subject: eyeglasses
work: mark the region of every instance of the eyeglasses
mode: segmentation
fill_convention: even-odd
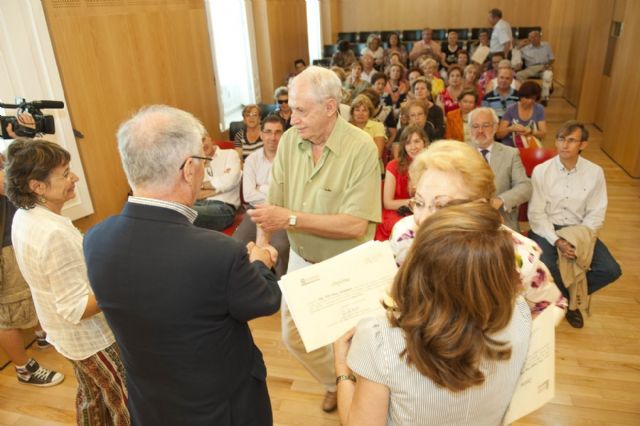
[[[185,159],[179,169],[181,170],[185,167],[186,163],[189,158],[203,160],[204,162],[205,170],[208,176],[213,176],[211,165],[212,157],[200,156],[196,155],[192,155]]]
[[[494,127],[494,123],[484,122],[486,123],[478,124],[472,124],[471,127],[473,130],[477,130],[481,128],[484,130],[486,130],[490,129]]]
[[[432,214],[439,210],[448,206],[451,206],[463,204],[471,202],[471,200],[467,199],[456,199],[447,195],[439,195],[434,197],[430,204],[428,205],[421,199],[414,197],[409,200],[409,206],[414,213],[418,210],[426,208],[428,213]]]
[[[254,118],[259,116],[260,115],[256,112],[250,112],[252,113],[248,113],[243,116],[245,117],[249,117]]]
[[[277,102],[279,104],[288,104],[288,99],[278,99]]]
[[[573,138],[566,138],[562,136],[560,136],[556,138],[557,142],[562,143],[566,142],[570,144],[578,143],[582,142],[581,140]]]

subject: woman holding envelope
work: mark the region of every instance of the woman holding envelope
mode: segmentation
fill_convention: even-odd
[[[424,220],[417,231],[413,244],[393,283],[390,295],[396,304],[386,307],[386,315],[361,320],[355,332],[351,331],[334,343],[335,365],[337,377],[339,415],[342,424],[393,425],[417,424],[424,425],[463,424],[500,425],[509,405],[526,358],[531,330],[531,316],[527,303],[518,295],[520,286],[511,234],[503,228],[500,214],[487,203],[477,201],[451,206],[436,212]]]

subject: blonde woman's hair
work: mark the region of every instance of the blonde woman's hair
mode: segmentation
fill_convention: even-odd
[[[409,169],[410,181],[410,187],[414,189],[425,171],[432,170],[455,173],[461,176],[469,199],[482,199],[489,200],[494,197],[496,190],[494,174],[489,165],[475,149],[467,144],[452,140],[440,140],[431,144],[413,160]]]

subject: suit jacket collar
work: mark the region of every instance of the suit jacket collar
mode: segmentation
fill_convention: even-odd
[[[121,215],[145,220],[151,220],[160,221],[178,224],[192,225],[190,221],[182,214],[174,210],[161,207],[127,202],[121,212]]]

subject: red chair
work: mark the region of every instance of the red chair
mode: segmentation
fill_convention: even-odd
[[[531,177],[533,170],[537,165],[542,163],[553,157],[558,153],[554,148],[519,148],[520,157],[524,166],[527,176]],[[528,208],[528,203],[520,204],[519,211],[518,220],[522,222],[527,222],[528,220],[527,212]]]
[[[215,144],[219,146],[222,149],[235,149],[235,146],[233,142],[231,141],[216,141]]]

